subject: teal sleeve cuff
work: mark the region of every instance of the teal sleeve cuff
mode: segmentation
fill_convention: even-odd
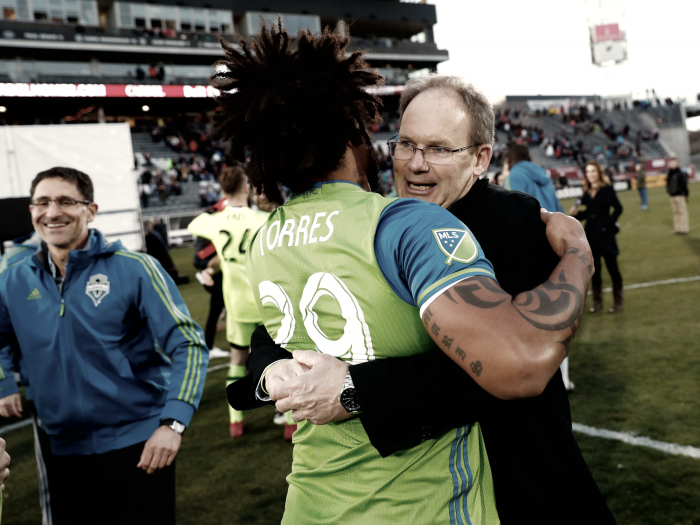
[[[171,418],[181,422],[188,427],[196,409],[191,405],[182,401],[176,400],[168,400],[161,413],[160,419]]]
[[[419,296],[417,306],[419,307],[421,316],[431,302],[446,290],[463,280],[479,275],[489,277],[496,280],[495,274],[487,268],[474,267],[465,269],[447,276],[434,283],[423,291]]]
[[[0,380],[0,398],[3,398],[13,394],[19,393],[19,387],[14,379],[11,375],[4,379]]]

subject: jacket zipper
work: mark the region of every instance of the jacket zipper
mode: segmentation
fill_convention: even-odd
[[[76,378],[72,370],[66,370],[67,380],[72,383],[75,389],[75,399],[77,403],[77,408],[83,422],[87,422],[86,413],[83,403],[83,393],[80,382]],[[65,311],[65,299],[64,295],[66,291],[68,282],[68,267],[66,267],[66,273],[61,290],[60,289],[61,300],[60,317],[64,317]],[[68,337],[65,325],[61,324],[61,334],[64,345],[64,351],[73,346],[68,344]],[[91,429],[90,433],[92,449],[93,454],[97,449],[95,436]]]

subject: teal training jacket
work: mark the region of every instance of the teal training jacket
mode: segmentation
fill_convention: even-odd
[[[45,246],[25,258],[19,253],[4,258],[0,270],[0,398],[17,392],[18,388],[10,371],[12,360],[10,350],[15,336],[22,354],[22,370],[32,387],[32,396],[39,416],[51,440],[53,453],[61,455],[84,455],[120,449],[148,439],[157,428],[161,418],[174,418],[188,425],[201,397],[208,361],[208,353],[201,328],[192,320],[175,284],[156,260],[145,254],[128,251],[119,242],[107,243],[99,231],[91,230],[87,248],[70,252],[62,293],[47,267]]]

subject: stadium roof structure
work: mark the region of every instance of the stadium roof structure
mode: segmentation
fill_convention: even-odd
[[[140,104],[130,109],[114,92],[127,93],[124,99],[142,98],[144,93],[167,93],[155,96],[162,104],[151,105],[152,115],[159,111],[206,111],[214,106],[209,96],[182,96],[176,109],[166,103],[177,90],[200,94],[196,87],[207,85],[212,63],[223,56],[217,35],[232,40],[234,33],[249,37],[256,33],[262,21],[276,22],[279,15],[290,32],[306,27],[318,32],[324,27],[340,27],[352,36],[349,52],[364,48],[369,65],[385,76],[387,88],[380,95],[395,95],[409,78],[425,75],[450,57],[434,43],[433,26],[438,22],[435,5],[394,0],[357,0],[351,3],[335,0],[238,0],[234,3],[223,0],[14,0],[3,0],[0,19],[0,105],[7,107],[3,119],[35,119],[37,111],[44,115],[73,111],[72,106],[57,109],[41,100],[45,97],[70,99],[74,102],[85,95],[102,99],[106,115],[140,112]],[[102,92],[116,96],[99,97]]]

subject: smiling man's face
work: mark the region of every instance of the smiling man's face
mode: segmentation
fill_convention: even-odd
[[[407,142],[418,148],[430,146],[441,146],[456,150],[470,145],[471,123],[463,104],[456,93],[450,90],[438,89],[431,89],[416,96],[407,107],[403,114],[398,141]],[[410,160],[394,160],[394,173],[397,196],[417,198],[448,208],[467,193],[478,176],[474,171],[479,146],[453,154],[449,164],[439,165],[428,163],[421,152],[417,151]]]
[[[88,224],[94,220],[98,206],[93,203],[87,205],[79,203],[73,206],[61,209],[55,202],[51,202],[47,209],[43,210],[33,206],[30,209],[35,230],[39,235],[49,246],[65,250],[72,250],[80,248],[87,238],[88,232]],[[36,201],[40,199],[57,199],[61,197],[69,197],[79,201],[86,200],[75,184],[58,177],[50,177],[42,180],[38,183],[32,196],[32,200]]]

